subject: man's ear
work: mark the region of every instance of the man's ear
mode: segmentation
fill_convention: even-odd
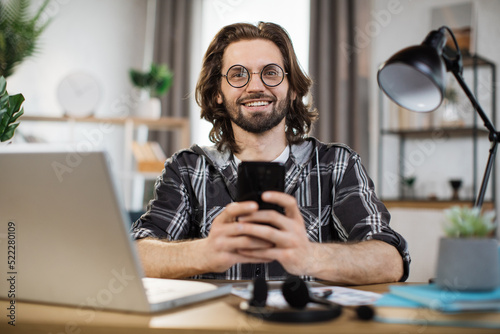
[[[217,96],[217,103],[219,104],[223,104],[223,99],[221,93],[218,93]]]

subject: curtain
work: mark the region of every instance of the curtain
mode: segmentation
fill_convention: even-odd
[[[168,65],[168,66],[174,74],[173,83],[167,94],[161,99],[162,107],[162,116],[183,117],[189,117],[189,100],[188,102],[190,69],[189,59],[186,55],[190,54],[190,45],[192,9],[192,1],[161,0],[157,1],[154,52],[153,58],[154,62]],[[150,140],[158,141],[168,158],[179,149],[180,141],[180,137],[178,133],[174,132],[162,132],[156,133],[154,132],[150,134]]]
[[[369,138],[368,134],[369,108],[368,102],[369,92],[368,86],[369,70],[369,43],[363,34],[364,28],[369,21],[369,14],[370,6],[369,2],[357,0],[311,0],[310,53],[309,73],[313,81],[312,93],[314,106],[318,109],[319,119],[315,124],[310,134],[325,142],[341,142],[348,145],[361,155],[364,165],[368,170],[369,158]]]

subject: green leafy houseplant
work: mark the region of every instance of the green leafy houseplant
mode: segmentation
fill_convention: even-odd
[[[462,238],[479,237],[479,238],[488,237],[495,228],[494,217],[495,219],[495,213],[491,211],[481,214],[480,208],[475,207],[471,208],[465,207],[454,207],[448,210],[445,210],[446,221],[444,226],[444,230],[447,236],[451,238],[456,237]]]
[[[487,212],[482,214],[480,208],[454,207],[445,211],[446,221],[443,229],[448,237],[440,238],[436,278],[436,284],[441,288],[456,291],[483,291],[495,289],[500,285],[500,272],[498,243],[493,234],[495,227],[493,212]]]
[[[166,94],[168,90],[172,84],[173,80],[173,74],[166,65],[161,65],[153,63],[151,66],[149,71],[145,72],[139,71],[132,68],[129,72],[132,83],[138,88],[146,90],[149,94],[150,97],[160,97]]]
[[[6,78],[13,74],[15,67],[25,59],[38,51],[38,38],[50,22],[50,20],[42,24],[41,14],[44,11],[50,0],[45,0],[32,17],[30,14],[30,0],[11,0],[9,1],[0,1],[0,75]]]
[[[5,142],[10,140],[13,136],[16,129],[19,125],[18,119],[24,112],[24,108],[20,108],[25,99],[22,94],[9,95],[6,89],[6,79],[2,76],[0,79],[0,142]]]

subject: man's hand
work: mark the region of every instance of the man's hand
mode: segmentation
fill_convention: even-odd
[[[240,249],[245,249],[255,251],[267,249],[274,247],[272,243],[262,239],[257,236],[252,236],[245,233],[244,228],[245,223],[239,222],[239,217],[252,215],[258,212],[258,206],[256,202],[236,202],[228,205],[213,221],[210,232],[207,238],[200,240],[200,253],[204,262],[208,267],[206,271],[211,272],[222,272],[227,270],[233,265],[237,263],[256,263],[271,262],[267,258],[256,256],[248,257],[238,251]]]
[[[257,202],[242,202],[229,204],[214,220],[208,238],[178,242],[165,242],[158,240],[142,239],[137,242],[140,255],[146,274],[153,277],[180,278],[210,272],[224,272],[237,263],[264,263],[276,260],[291,274],[313,276],[317,278],[343,284],[369,284],[396,281],[400,279],[403,273],[403,261],[396,248],[382,241],[374,240],[352,243],[317,243],[309,241],[303,219],[294,197],[280,192],[265,192],[262,200],[279,205],[285,209],[284,215],[272,210],[258,210]]]
[[[239,253],[238,249],[242,247],[251,250],[256,250],[270,248],[273,244],[260,238],[250,236],[244,232],[243,223],[237,221],[239,216],[250,215],[258,210],[257,202],[230,203],[213,221],[210,232],[207,238],[193,240],[173,242],[166,242],[162,240],[147,238],[136,241],[144,272],[150,277],[182,278],[210,272],[224,272],[237,263],[255,263],[270,262],[265,258],[261,258],[257,256],[249,257]]]
[[[242,222],[242,232],[250,236],[262,238],[275,246],[271,248],[251,249],[243,247],[239,247],[238,253],[247,257],[265,259],[268,261],[277,260],[290,274],[301,275],[307,274],[310,270],[310,262],[313,258],[314,246],[312,242],[308,239],[303,218],[297,205],[296,199],[292,196],[279,192],[269,191],[263,193],[262,198],[264,201],[277,204],[285,209],[285,216],[273,210],[254,211],[247,215],[240,217],[239,222]],[[263,223],[270,224],[273,228],[262,224]]]
[[[285,215],[271,210],[253,211],[249,214],[238,218],[241,225],[241,233],[256,238],[260,238],[274,245],[274,247],[249,249],[244,247],[239,248],[238,253],[247,258],[264,259],[268,261],[277,260],[290,274],[301,275],[308,275],[338,283],[349,284],[368,284],[385,282],[398,281],[403,274],[403,261],[396,248],[382,241],[372,240],[353,243],[313,243],[308,238],[303,219],[294,197],[280,192],[265,192],[262,196],[262,200],[282,206],[285,210]],[[263,223],[269,224],[277,228],[261,224]]]

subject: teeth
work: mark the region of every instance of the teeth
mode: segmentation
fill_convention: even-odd
[[[247,107],[264,106],[269,104],[269,102],[267,101],[254,101],[256,102],[251,102],[246,104]]]

